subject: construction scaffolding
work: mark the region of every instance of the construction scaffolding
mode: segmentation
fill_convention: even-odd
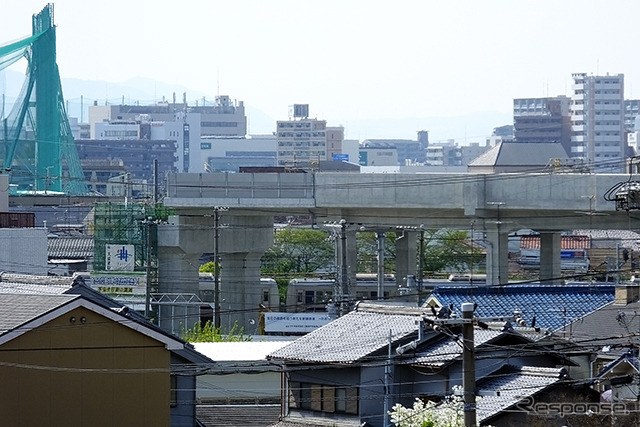
[[[94,258],[94,270],[104,275],[146,274],[146,293],[138,297],[146,297],[145,311],[148,316],[151,309],[149,299],[151,294],[155,294],[158,290],[158,250],[157,225],[162,222],[166,222],[171,211],[161,204],[127,204],[105,203],[96,205],[93,212]],[[123,297],[115,292],[114,298]]]
[[[84,195],[89,193],[78,155],[65,107],[59,72],[56,61],[56,30],[53,19],[53,4],[49,4],[38,14],[33,16],[32,27],[32,36],[4,46],[0,46],[0,71],[22,59],[28,60],[26,76],[22,89],[12,109],[8,113],[4,111],[4,93],[0,118],[0,152],[3,168],[1,173],[10,173],[10,190],[12,194],[31,193],[62,193],[72,195]]]

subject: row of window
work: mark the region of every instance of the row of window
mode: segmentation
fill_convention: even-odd
[[[325,138],[325,132],[316,131],[318,132],[278,132],[278,137],[281,138],[289,138],[294,137],[303,138],[316,137]]]
[[[305,157],[315,157],[319,156],[323,158],[327,156],[325,151],[306,151],[302,152],[294,151],[278,151],[278,155],[279,157],[290,156],[294,156],[294,155],[300,158]]]
[[[279,128],[296,128],[300,129],[307,128],[311,128],[311,123],[309,122],[279,122],[278,125]]]
[[[323,141],[279,141],[278,144],[279,147],[323,147],[327,144]]]
[[[201,127],[238,127],[238,122],[222,122],[206,121],[202,121],[201,123]]]
[[[100,134],[104,137],[115,137],[120,138],[133,137],[137,137],[138,135],[138,131],[136,130],[107,130],[103,132]]]
[[[292,382],[290,382],[289,395],[289,407],[317,411],[333,413],[340,413],[358,415],[358,389],[355,387],[338,387],[330,385]]]

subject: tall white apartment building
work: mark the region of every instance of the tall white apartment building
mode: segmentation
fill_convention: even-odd
[[[624,126],[624,75],[591,76],[584,73],[574,73],[573,78],[571,105],[571,149],[570,156],[574,158],[581,158],[594,172],[624,172],[625,168],[626,146]]]
[[[277,131],[276,135],[277,143],[277,162],[278,166],[294,167],[308,167],[314,163],[327,160],[327,131],[326,120],[321,120],[308,118],[308,104],[295,104],[290,108],[289,120],[283,121],[277,121]]]

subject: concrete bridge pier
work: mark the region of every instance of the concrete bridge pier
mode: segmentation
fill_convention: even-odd
[[[221,300],[220,299],[221,326],[222,330],[226,331],[237,323],[237,327],[242,328],[245,334],[254,333],[259,322],[258,314],[262,296],[260,290],[260,261],[265,251],[273,245],[273,216],[265,215],[236,215],[230,211],[222,213],[220,221],[222,225],[220,230],[219,245],[221,269],[220,278]]]
[[[403,230],[398,237],[396,244],[396,283],[399,288],[404,288],[408,286],[407,278],[415,274],[417,270],[417,238],[418,232],[410,230]]]
[[[347,226],[345,231],[345,245],[346,249],[345,252],[346,256],[347,276],[349,287],[349,296],[351,300],[354,300],[356,295],[356,286],[357,280],[356,276],[357,270],[357,249],[356,238],[358,230],[352,227]],[[336,247],[337,261],[336,259],[337,272],[336,276],[339,286],[342,286],[342,264],[343,260],[342,249],[342,237],[340,233],[338,233],[337,238],[338,239]]]
[[[488,286],[505,285],[508,283],[508,237],[509,231],[501,229],[499,225],[497,225],[487,229],[486,233],[488,242],[486,263],[487,267],[487,279],[486,283]]]
[[[158,225],[158,300],[160,300],[157,323],[164,329],[179,334],[182,330],[192,328],[194,324],[200,320],[199,285],[199,267],[202,254],[214,252],[215,233],[212,216],[204,216],[176,215],[169,218],[168,224]],[[225,332],[235,323],[247,333],[254,331],[258,322],[258,308],[262,299],[259,291],[260,279],[260,260],[263,254],[273,244],[273,217],[254,215],[248,216],[234,215],[231,211],[220,212],[218,247],[221,267],[219,279],[221,328]]]
[[[200,321],[200,306],[197,302],[199,293],[199,280],[198,271],[200,263],[200,258],[203,253],[212,251],[213,230],[211,217],[199,216],[170,216],[167,224],[158,224],[158,293],[156,298],[159,302],[158,307],[158,323],[161,328],[179,335],[184,330],[192,328],[195,322]]]
[[[557,285],[561,284],[561,232],[557,231],[540,232],[540,272],[539,276],[541,284],[550,284]]]

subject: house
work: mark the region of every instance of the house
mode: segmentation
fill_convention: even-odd
[[[49,272],[58,275],[71,275],[76,272],[81,271],[91,271],[93,266],[92,263],[94,252],[94,242],[92,236],[55,236],[48,236],[48,258]]]
[[[640,284],[636,281],[619,284],[616,288],[615,299],[602,307],[568,324],[563,351],[576,354],[585,353],[590,354],[589,363],[585,368],[587,378],[591,379],[595,389],[603,395],[603,400],[612,402],[635,403],[638,395],[640,366],[638,362],[638,331],[640,327],[640,300]]]
[[[206,426],[227,426],[262,427],[278,420],[280,413],[280,395],[281,375],[277,366],[267,362],[266,355],[282,347],[291,341],[262,341],[256,337],[250,341],[230,342],[206,342],[194,343],[196,351],[216,361],[215,368],[197,377],[196,393],[197,397],[197,417]]]
[[[452,307],[456,314],[461,315],[459,308],[463,302],[472,302],[477,304],[476,315],[480,317],[490,317],[510,315],[517,311],[527,324],[558,333],[568,329],[572,322],[614,301],[615,286],[611,284],[600,284],[578,283],[563,285],[553,285],[524,283],[495,287],[460,285],[448,285],[436,287],[423,303],[422,307]]]
[[[568,158],[567,154],[561,143],[557,142],[541,142],[521,143],[510,141],[504,141],[497,144],[473,160],[468,165],[468,173],[485,174],[525,172],[543,172],[557,160],[561,162],[566,162]]]
[[[268,358],[283,368],[282,418],[277,427],[313,425],[358,426],[380,426],[384,425],[385,407],[388,411],[396,402],[409,407],[416,398],[435,400],[451,394],[453,387],[461,385],[463,372],[460,324],[436,329],[428,326],[435,319],[430,308],[416,308],[360,303],[353,311],[271,353]],[[506,323],[501,321],[498,330],[475,327],[476,379],[490,378],[506,366],[512,366],[515,371],[529,372],[524,367],[556,370],[554,375],[547,373],[539,389],[523,390],[519,395],[526,396],[565,380],[558,368],[569,362],[560,355],[536,344],[544,334],[529,328],[522,333],[517,332]],[[495,416],[496,412],[486,408],[486,418]],[[493,407],[507,407],[515,403],[510,401]]]
[[[104,426],[136,425],[143,426],[199,426],[196,417],[196,376],[203,369],[211,368],[213,361],[195,351],[191,345],[159,328],[128,308],[77,281],[72,284],[34,284],[0,282],[0,373],[3,383],[0,393],[0,418],[5,425],[81,425]]]

